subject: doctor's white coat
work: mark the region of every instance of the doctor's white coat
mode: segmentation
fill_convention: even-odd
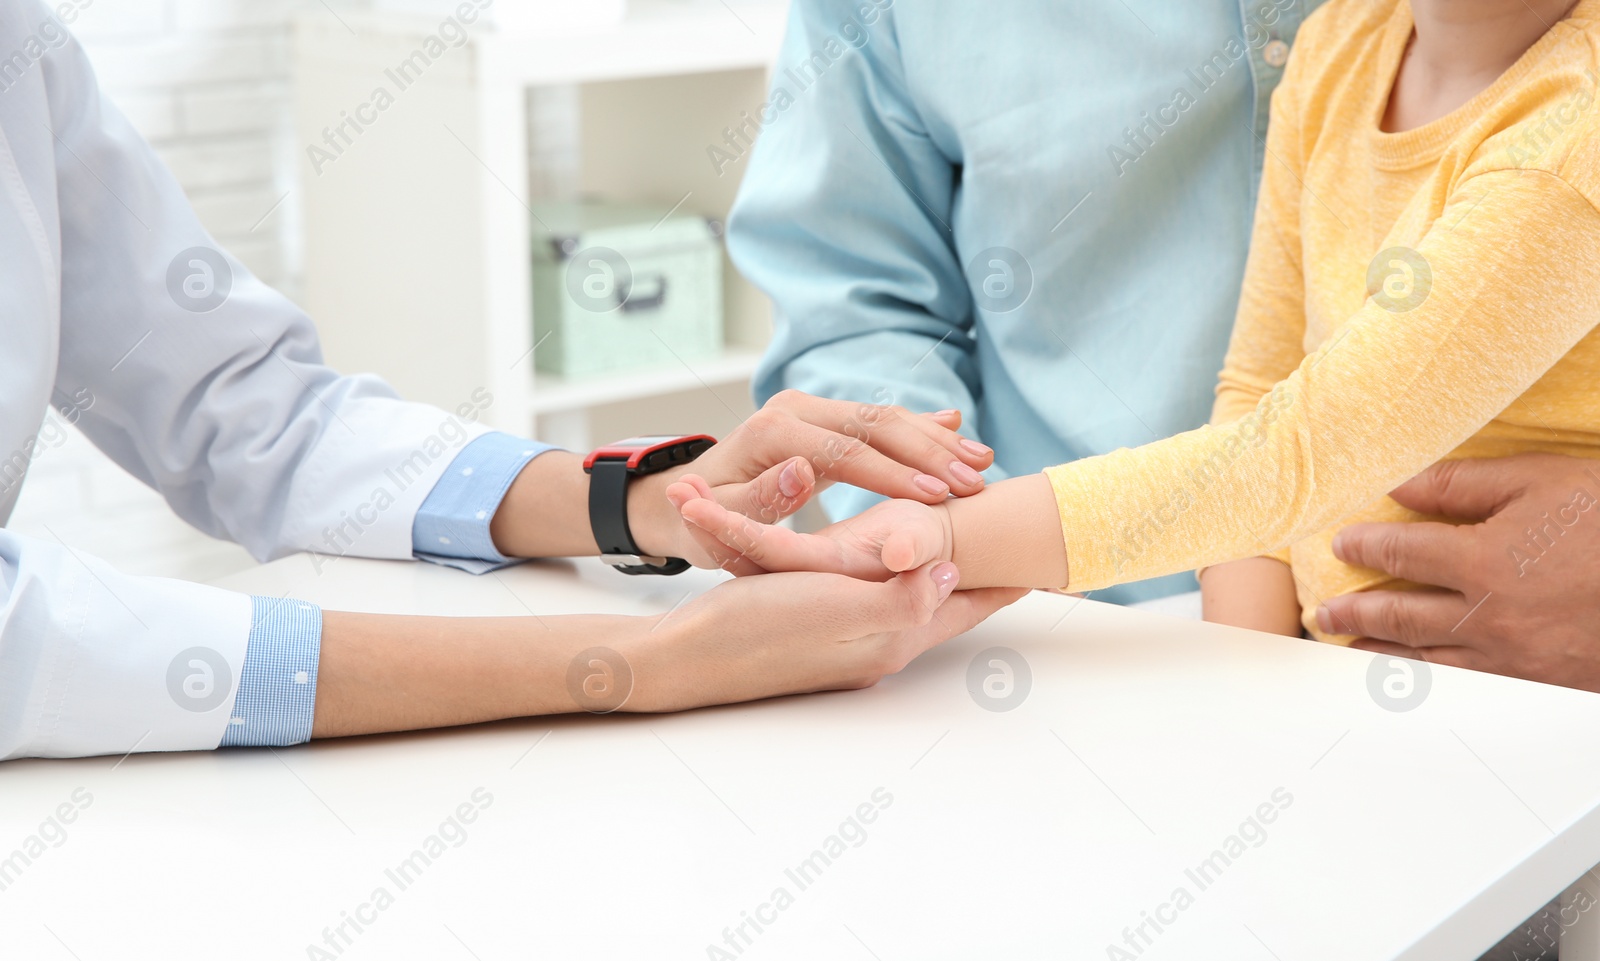
[[[0,373],[0,522],[10,514],[48,404],[58,405],[106,454],[161,493],[182,518],[209,534],[235,540],[263,560],[325,542],[325,531],[368,499],[386,469],[408,462],[449,416],[436,408],[399,401],[387,385],[369,376],[342,377],[322,364],[316,333],[306,315],[219,249],[200,225],[176,182],[125,118],[102,96],[85,56],[48,7],[28,0],[0,4]],[[199,714],[181,707],[168,692],[168,667],[180,652],[199,645],[220,653],[238,678],[251,625],[251,602],[244,596],[185,582],[124,575],[66,545],[22,537],[0,528],[0,758],[214,748],[224,734],[232,704]],[[361,535],[352,552],[381,557],[410,558],[412,517],[450,458],[439,457]]]

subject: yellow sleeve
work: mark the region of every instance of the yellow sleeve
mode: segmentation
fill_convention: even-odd
[[[1341,329],[1237,421],[1201,428],[1148,445],[1047,469],[1057,501],[1074,592],[1273,551],[1332,524],[1446,455],[1506,408],[1582,338],[1600,318],[1600,214],[1571,184],[1549,172],[1510,170],[1482,174],[1461,184],[1417,248],[1431,270],[1427,298],[1408,312],[1391,312],[1370,298]]]
[[[1263,174],[1239,305],[1224,365],[1219,376],[1210,424],[1221,426],[1254,412],[1264,395],[1293,372],[1305,355],[1305,291],[1301,252],[1299,208],[1303,165],[1303,131],[1295,101],[1299,84],[1296,58],[1272,97]],[[1290,564],[1288,545],[1261,553]]]
[[[1216,425],[1234,421],[1254,410],[1265,394],[1292,373],[1305,356],[1305,292],[1301,250],[1299,210],[1303,164],[1302,131],[1294,101],[1297,61],[1291,62],[1288,74],[1272,96],[1263,175],[1239,305],[1223,369],[1220,374],[1210,423]]]

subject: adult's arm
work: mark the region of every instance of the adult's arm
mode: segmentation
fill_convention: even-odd
[[[791,8],[788,32],[774,75],[773,101],[750,156],[725,162],[750,164],[729,222],[728,250],[739,269],[771,297],[777,309],[775,337],[753,385],[759,399],[789,387],[825,397],[898,404],[916,411],[961,410],[968,436],[975,436],[979,386],[974,359],[972,302],[950,231],[958,170],[932,141],[902,70],[895,27],[896,9],[886,2],[859,3],[854,0],[797,0]],[[836,517],[857,513],[875,498],[856,489],[839,488],[824,494],[824,503]],[[795,78],[815,76],[811,58],[817,51],[840,53],[815,81],[801,91]],[[864,24],[859,47],[839,32],[847,21]]]
[[[61,405],[87,395],[77,426],[118,464],[160,492],[178,515],[208,534],[238,542],[262,560],[325,546],[329,530],[361,528],[352,552],[378,557],[411,557],[411,519],[456,451],[483,429],[431,406],[401,402],[386,384],[372,376],[341,376],[323,364],[316,333],[307,315],[224,252],[206,233],[171,174],[121,113],[102,94],[80,46],[71,40],[41,59],[44,99],[37,140],[52,144],[59,236],[61,333],[54,396]]]
[[[78,413],[78,424],[121,465],[160,491],[179,514],[204,531],[239,541],[263,558],[302,549],[403,558],[441,541],[416,542],[420,532],[468,519],[486,535],[506,484],[465,485],[482,506],[463,515],[461,502],[422,512],[447,467],[466,476],[481,459],[462,465],[464,451],[488,439],[467,422],[489,399],[475,394],[453,413],[400,401],[374,377],[341,377],[324,366],[309,319],[212,244],[164,167],[123,117],[103,98],[80,48],[69,38],[8,95],[39,131],[17,129],[18,183],[55,192],[28,205],[57,213],[38,220],[37,252],[47,275],[59,268],[61,328],[55,398]],[[309,736],[320,671],[321,612],[313,606],[122,576],[68,549],[8,536],[0,645],[6,687],[0,757],[202,748],[225,744],[292,743]],[[887,463],[881,450],[847,438],[840,456],[860,477],[879,476],[890,489],[917,483],[918,471]],[[936,446],[939,428],[905,421],[878,446],[889,450]],[[509,485],[538,446],[506,437],[519,464],[502,472]],[[741,467],[771,451],[747,442]],[[570,518],[574,504],[550,497],[553,511]],[[101,588],[85,591],[85,574]]]
[[[461,446],[483,432],[465,415],[401,401],[375,377],[341,377],[322,363],[315,332],[304,314],[217,247],[202,228],[175,180],[123,115],[104,98],[80,45],[61,31],[59,41],[10,81],[4,106],[8,200],[18,225],[15,252],[38,265],[47,297],[18,302],[22,317],[38,327],[41,357],[56,359],[52,399],[117,463],[160,492],[181,517],[205,532],[237,541],[261,559],[303,549],[410,558],[417,510]],[[158,579],[125,577],[66,546],[6,535],[0,596],[0,757],[74,755],[290,742],[309,737],[322,613],[310,605],[247,597]],[[41,23],[61,29],[41,3],[7,11],[3,33],[17,36]],[[473,415],[488,399],[476,395],[461,402]]]
[[[831,574],[778,574],[727,582],[660,618],[586,615],[541,618],[432,618],[328,613],[314,737],[326,737],[462,724],[508,717],[595,711],[662,712],[794,693],[868,686],[899,670],[927,648],[967,630],[1023,592],[1001,589],[953,592],[959,575],[950,564],[933,564],[878,584]],[[568,668],[579,664],[576,685]],[[576,659],[600,645],[606,650]]]
[[[314,332],[303,314],[215,248],[168,172],[123,116],[103,98],[77,41],[56,31],[59,41],[9,80],[3,107],[5,199],[15,229],[6,247],[42,279],[16,292],[18,344],[37,349],[32,362],[55,360],[54,399],[116,462],[160,491],[181,516],[206,532],[238,540],[262,558],[318,545],[324,531],[359,516],[359,551],[380,556],[410,557],[412,515],[448,461],[449,445],[476,432],[436,409],[401,403],[374,378],[340,378],[321,364]],[[319,612],[307,605],[264,605],[245,596],[161,579],[127,577],[66,546],[5,533],[0,548],[0,757],[72,755],[213,747],[242,729],[249,744],[299,739],[279,712],[313,690]],[[3,34],[17,37],[41,23],[60,29],[42,3],[6,10]]]

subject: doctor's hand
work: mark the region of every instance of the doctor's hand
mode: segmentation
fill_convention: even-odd
[[[737,575],[798,571],[835,573],[868,580],[883,580],[934,561],[950,561],[953,549],[953,535],[949,514],[943,507],[902,500],[882,502],[857,515],[810,534],[760,522],[721,506],[702,477],[690,475],[668,489],[667,495],[678,507],[685,523],[702,548],[722,568]]]
[[[881,583],[813,573],[776,574],[728,581],[660,616],[586,615],[445,618],[325,612],[313,732],[319,738],[458,725],[499,719],[580,712],[664,712],[813,691],[864,688],[899,670],[924,651],[970,629],[1026,592],[1003,588],[955,591],[959,575],[952,563],[931,564]]]
[[[636,480],[630,491],[630,518],[637,541],[648,550],[648,540],[664,538],[659,555],[683,557],[702,567],[719,566],[720,560],[709,551],[710,542],[686,529],[664,491],[690,475],[699,479],[699,491],[725,509],[770,524],[789,516],[834,481],[853,485],[887,496],[932,504],[981,491],[984,482],[978,472],[992,464],[993,451],[956,433],[962,419],[958,410],[916,415],[902,408],[821,398],[790,390],[781,393],[691,465]]]
[[[1525,454],[1499,459],[1440,462],[1390,494],[1403,507],[1458,522],[1377,523],[1349,525],[1334,538],[1334,554],[1348,563],[1371,568],[1432,588],[1418,591],[1371,591],[1329,598],[1317,614],[1323,630],[1360,635],[1354,647],[1600,692],[1600,501],[1600,462],[1549,454]]]
[[[634,689],[621,710],[659,712],[813,691],[863,688],[899,671],[927,649],[973,628],[996,611],[1018,600],[1026,591],[1006,588],[955,591],[959,573],[953,564],[929,564],[878,584],[831,574],[789,573],[739,579],[721,584],[653,625],[651,631],[620,649],[632,669]]]
[[[725,508],[770,523],[788,516],[831,483],[846,483],[892,497],[933,503],[982,491],[985,482],[978,472],[992,464],[993,451],[956,433],[962,419],[958,410],[916,415],[902,408],[819,398],[796,391],[781,392],[691,465],[635,479],[628,488],[628,522],[635,540],[645,554],[684,558],[700,567],[715,567],[718,563],[681,521],[677,507],[666,498],[665,490],[691,471],[702,479],[706,495]],[[491,537],[503,555],[522,557],[591,555],[597,552],[587,515],[588,482],[577,454],[555,451],[535,457],[515,480],[491,522]]]

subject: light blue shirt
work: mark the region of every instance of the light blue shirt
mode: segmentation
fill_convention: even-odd
[[[311,739],[322,628],[321,608],[293,599],[257,596],[253,600],[252,622],[231,720],[220,746],[278,746],[300,743]],[[501,433],[483,434],[462,448],[428,494],[413,522],[413,545],[417,558],[480,573],[516,562],[497,551],[490,535],[490,524],[511,483],[532,458],[554,447]]]
[[[711,162],[728,175],[748,163],[727,241],[737,267],[772,297],[778,309],[776,337],[755,381],[759,401],[787,387],[838,398],[963,411],[967,433],[996,448],[992,480],[1163,438],[1205,422],[1235,311],[1263,158],[1268,102],[1296,29],[1315,3],[1304,0],[1135,0],[1106,4],[1019,0],[998,6],[961,0],[796,0],[768,102],[711,151]],[[1192,574],[1107,589],[1096,597],[1126,602],[1194,588]],[[836,487],[823,495],[830,514],[848,517],[875,499],[855,488]]]

